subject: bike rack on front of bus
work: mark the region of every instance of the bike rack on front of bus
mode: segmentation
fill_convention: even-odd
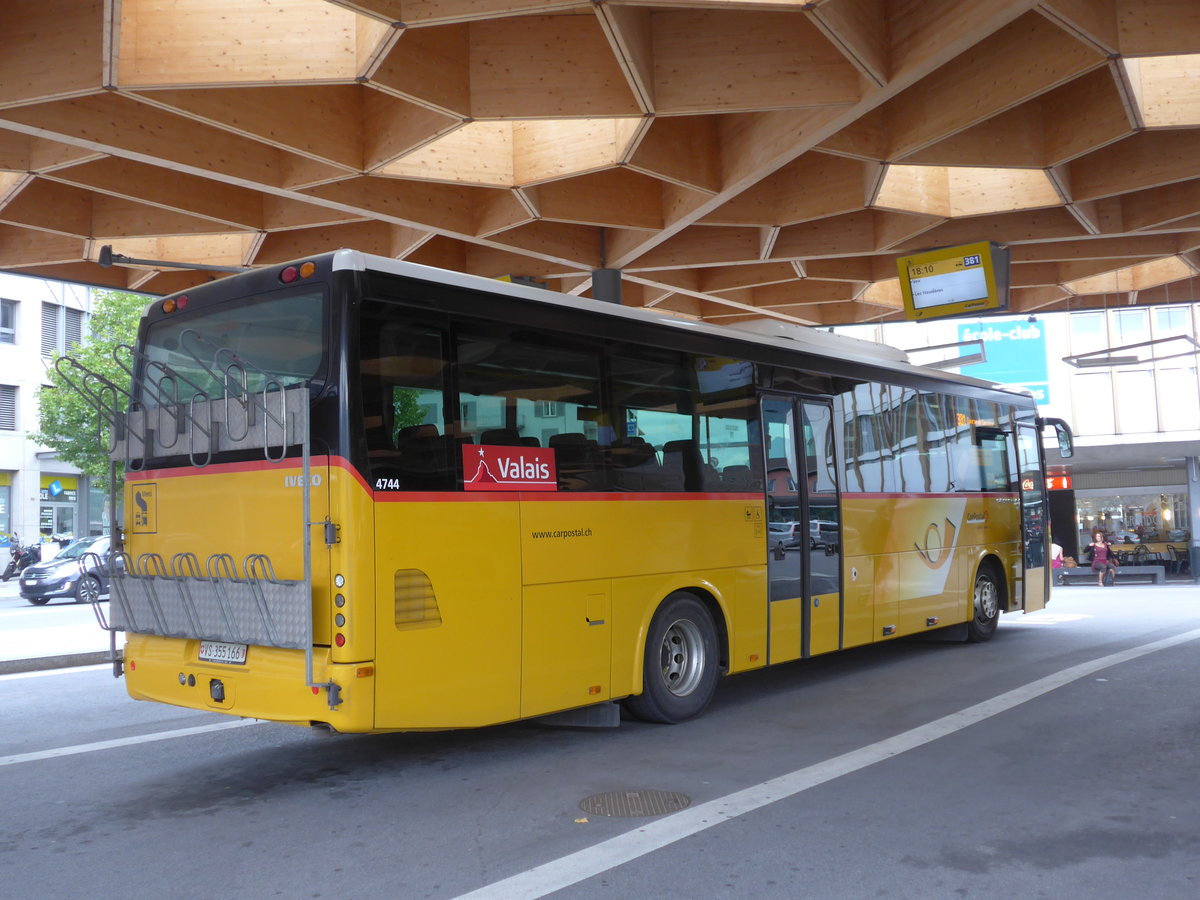
[[[312,526],[324,526],[327,540],[331,530],[330,520],[312,522],[309,393],[304,385],[287,388],[228,349],[214,346],[191,331],[183,335],[213,351],[211,365],[185,345],[185,350],[223,390],[212,398],[195,382],[161,362],[150,360],[127,346],[114,351],[114,358],[136,387],[127,391],[68,357],[59,358],[56,368],[65,381],[98,412],[97,439],[110,458],[110,509],[117,510],[116,466],[132,473],[144,469],[147,459],[186,456],[189,466],[203,470],[218,452],[261,449],[267,462],[281,464],[289,446],[300,446],[302,464],[303,580],[278,579],[271,559],[263,553],[249,553],[240,564],[228,553],[211,554],[202,566],[195,553],[177,552],[168,565],[158,553],[142,553],[135,560],[125,551],[125,536],[137,529],[114,528],[112,548],[106,558],[110,589],[109,617],[96,601],[92,606],[100,626],[110,632],[110,657],[115,678],[123,675],[123,661],[116,648],[117,631],[305,650],[307,687],[326,689],[331,710],[340,704],[340,686],[333,681],[315,682],[312,557]],[[261,390],[249,391],[247,370],[254,371],[263,381]],[[131,355],[131,365],[119,358],[122,351]],[[230,360],[222,369],[217,362],[225,355]],[[138,397],[148,398],[154,404],[148,408]],[[182,437],[187,447],[176,448]]]

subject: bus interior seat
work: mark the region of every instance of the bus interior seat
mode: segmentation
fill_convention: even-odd
[[[505,446],[522,446],[522,439],[516,430],[505,428],[483,430],[479,435],[479,444]]]
[[[601,455],[596,441],[579,432],[553,434],[548,441],[549,447],[555,450],[555,462],[561,490],[596,490],[600,488],[603,475],[603,467]]]
[[[400,453],[398,467],[403,487],[407,489],[434,488],[446,488],[454,477],[454,466],[449,453],[451,442],[447,436],[441,434],[435,424],[421,424],[400,429],[397,436],[397,449]]]
[[[761,485],[757,486],[754,483],[752,472],[748,465],[731,465],[724,467],[721,475],[723,485],[726,489],[740,491],[750,491],[761,490]]]
[[[659,462],[653,446],[640,437],[635,436],[625,439],[605,448],[605,454],[608,462],[613,489],[623,491],[640,491],[658,489]]]
[[[701,488],[702,466],[698,447],[695,441],[686,439],[665,442],[662,449],[663,486],[665,490],[696,490]]]

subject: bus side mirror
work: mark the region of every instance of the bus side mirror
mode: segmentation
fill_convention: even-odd
[[[1055,429],[1060,455],[1064,458],[1069,458],[1073,456],[1073,436],[1069,426],[1062,418],[1038,418],[1038,425],[1041,430],[1051,425]]]

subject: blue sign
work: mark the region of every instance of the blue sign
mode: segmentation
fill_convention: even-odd
[[[1045,330],[1044,323],[1030,322],[1023,318],[997,318],[958,324],[959,341],[983,341],[986,353],[986,361],[963,369],[965,374],[993,381],[1005,386],[1030,391],[1039,405],[1049,404],[1050,400]],[[969,348],[963,348],[964,353],[971,352]]]
[[[49,491],[51,496],[56,498],[63,493],[63,488],[59,480],[54,480],[49,485]]]

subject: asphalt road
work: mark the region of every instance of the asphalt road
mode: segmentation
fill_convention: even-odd
[[[230,719],[131,701],[106,667],[0,677],[0,890],[9,898],[149,897],[340,898],[571,897],[1190,898],[1200,896],[1200,721],[1196,683],[1200,665],[1200,587],[1063,588],[1044,613],[1007,617],[988,645],[895,642],[729,679],[705,717],[676,727],[626,722],[618,729],[585,732],[524,723],[468,732],[323,738],[292,727]],[[585,813],[579,803],[594,795],[652,790],[685,795],[692,805],[678,813],[630,818]]]

